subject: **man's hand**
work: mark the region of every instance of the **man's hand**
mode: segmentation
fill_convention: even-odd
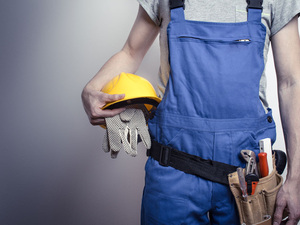
[[[284,209],[288,214],[288,219],[286,223],[283,224],[290,225],[297,225],[298,222],[300,218],[300,200],[299,189],[299,185],[293,183],[296,183],[294,182],[289,182],[287,180],[278,193],[277,197],[275,214],[274,215],[274,225],[280,225],[282,220]]]
[[[88,116],[89,120],[92,125],[102,125],[106,124],[104,118],[109,117],[115,116],[125,110],[125,108],[112,109],[112,110],[108,109],[102,110],[101,108],[107,104],[107,103],[123,99],[126,96],[123,94],[117,95],[112,95],[101,92],[88,87],[85,87],[81,95],[84,108]]]

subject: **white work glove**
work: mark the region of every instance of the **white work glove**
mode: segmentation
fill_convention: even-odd
[[[102,147],[105,152],[111,151],[111,158],[116,158],[122,146],[122,144],[126,153],[132,156],[136,156],[137,152],[138,136],[139,136],[147,149],[151,148],[151,141],[143,110],[133,108],[129,108],[124,111],[116,116],[112,117],[105,118],[106,124],[106,133],[105,133]]]

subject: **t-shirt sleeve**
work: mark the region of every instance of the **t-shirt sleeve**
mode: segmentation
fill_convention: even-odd
[[[161,20],[159,10],[159,0],[137,0],[139,4],[140,4],[157,26],[160,26],[161,24]]]
[[[300,16],[300,1],[298,0],[275,0],[274,2],[274,6],[272,14],[272,19],[271,36],[273,36],[292,20],[296,15]]]

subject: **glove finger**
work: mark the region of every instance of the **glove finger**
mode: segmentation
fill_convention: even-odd
[[[109,134],[109,140],[110,150],[115,152],[119,152],[120,151],[122,146],[121,139],[119,136],[115,135]]]
[[[117,158],[117,156],[119,152],[120,151],[113,151],[112,149],[111,154],[111,158],[113,159]]]
[[[133,129],[131,129],[130,142],[131,146],[131,150],[132,150],[130,155],[134,157],[137,156],[137,149],[138,133],[137,128]]]
[[[110,151],[109,146],[107,134],[107,130],[106,130],[103,138],[102,147],[103,151],[107,153]]]
[[[138,133],[140,137],[141,138],[143,143],[147,149],[150,149],[151,147],[151,138],[147,127],[143,129],[138,129]]]
[[[121,138],[119,135],[119,128],[118,124],[119,120],[119,116],[118,115],[110,118],[106,118],[107,130],[108,141],[110,150],[116,152],[120,151],[122,145],[121,144]]]
[[[121,129],[119,130],[121,139],[122,141],[123,147],[126,153],[130,155],[131,155],[132,152],[130,140],[131,136],[131,131],[129,127],[125,127],[125,129]]]
[[[135,116],[132,120],[133,124],[132,125],[137,128],[137,131],[143,143],[147,149],[150,149],[151,145],[151,140],[147,125],[146,124],[146,123],[143,111],[142,110],[138,110],[135,114]]]

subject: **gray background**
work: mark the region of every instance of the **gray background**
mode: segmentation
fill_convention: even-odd
[[[0,14],[1,33],[0,38],[0,101],[1,105],[0,118],[1,129],[0,142],[1,153],[0,158],[0,225],[78,225],[139,224],[140,203],[144,181],[145,148],[139,144],[139,155],[133,159],[122,151],[116,160],[110,159],[110,155],[103,152],[101,146],[104,129],[90,125],[83,109],[80,96],[82,88],[110,56],[122,48],[136,16],[138,5],[137,1],[127,0],[96,1],[72,0],[59,1],[55,0],[27,0],[21,1],[1,1]],[[156,40],[137,74],[146,77],[155,85],[159,62],[158,40]],[[267,68],[269,82],[268,97],[274,110],[276,122],[280,124],[277,107],[276,82],[271,53]],[[280,125],[278,125],[278,140],[274,146],[283,150],[284,146]]]

